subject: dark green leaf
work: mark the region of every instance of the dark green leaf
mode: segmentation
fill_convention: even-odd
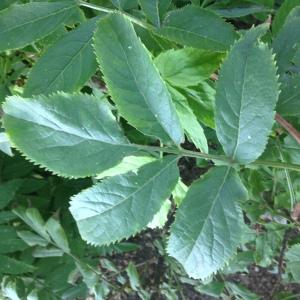
[[[19,190],[21,186],[23,181],[20,179],[14,179],[6,182],[2,182],[0,185],[0,209],[2,209],[8,205],[14,198],[18,190]]]
[[[0,252],[1,254],[12,253],[16,251],[21,251],[28,247],[27,246],[18,236],[15,229],[11,226],[0,226],[0,238],[1,236],[0,243]]]
[[[32,266],[23,262],[16,260],[7,256],[1,255],[0,256],[0,274],[8,274],[15,275],[22,274],[30,272],[33,272],[35,269],[36,268]]]

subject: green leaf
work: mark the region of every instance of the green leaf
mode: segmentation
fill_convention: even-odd
[[[8,274],[15,275],[22,274],[30,272],[33,272],[35,269],[36,268],[32,266],[23,262],[16,260],[7,256],[1,255],[0,256],[0,274]]]
[[[131,262],[130,261],[126,269],[126,270],[129,280],[131,288],[135,291],[137,291],[141,288],[141,284],[140,279],[136,266]]]
[[[162,80],[150,57],[150,55],[137,36],[131,23],[121,15],[113,14],[99,21],[99,26],[95,33],[95,48],[102,72],[109,91],[118,108],[121,115],[132,125],[145,134],[159,138],[166,143],[172,140],[175,144],[180,144],[183,139],[183,133],[174,107],[169,93],[166,86]]]
[[[296,282],[300,282],[300,244],[295,244],[286,252],[285,257],[287,261],[287,271],[291,273],[293,277]]]
[[[87,286],[87,287],[91,289],[92,288],[96,285],[99,279],[96,273],[91,270],[88,266],[88,265],[83,262],[82,262],[79,260],[75,262],[78,269],[83,277],[83,280]]]
[[[23,231],[18,231],[17,234],[27,245],[32,246],[40,246],[44,247],[48,245],[49,241],[47,240],[46,240],[38,235],[35,234],[30,231],[25,231],[25,230]]]
[[[49,237],[45,229],[45,223],[41,215],[37,209],[35,208],[30,208],[26,209],[23,207],[19,207],[13,210],[13,212],[19,217],[30,227],[37,233],[46,240],[50,241]]]
[[[265,148],[274,120],[274,110],[278,97],[278,91],[279,87],[276,74],[276,69],[272,54],[265,44],[256,40],[267,31],[267,26],[263,25],[250,30],[234,45],[221,69],[217,86],[216,97],[216,111],[215,116],[217,136],[227,156],[240,163],[246,164],[255,160],[261,155]]]
[[[276,13],[276,14],[272,23],[272,32],[274,36],[278,34],[278,33],[282,28],[283,27],[287,17],[292,10],[297,6],[300,6],[300,0],[285,0]]]
[[[8,138],[6,134],[2,132],[0,134],[0,151],[4,152],[5,153],[10,156],[13,156],[12,149],[11,151],[11,146]]]
[[[138,0],[111,0],[111,1],[118,9],[122,10],[126,10],[131,9],[137,6],[138,2]]]
[[[12,253],[17,251],[21,251],[27,248],[27,246],[18,236],[15,229],[11,226],[0,226],[0,237],[1,235],[0,244],[0,252],[1,254]]]
[[[168,253],[179,261],[183,266],[189,276],[195,278],[204,280],[222,268],[235,253],[241,241],[243,226],[243,214],[236,201],[247,199],[247,194],[245,188],[234,170],[227,167],[215,167],[202,178],[192,184],[185,198],[177,211],[175,221],[171,228],[171,233],[168,245]]]
[[[142,166],[148,163],[152,162],[156,160],[156,158],[152,156],[148,156],[144,155],[139,156],[135,155],[137,156],[130,156],[124,157],[124,159],[117,165],[99,174],[97,174],[96,179],[101,179],[105,177],[109,177],[126,173],[130,171],[135,171],[139,169]]]
[[[280,31],[277,35],[273,42],[273,48],[276,55],[276,59],[279,73],[282,74],[289,70],[292,66],[292,62],[296,54],[299,50],[300,40],[300,7],[297,7],[292,10],[288,16],[284,25]]]
[[[41,247],[36,247],[32,253],[32,256],[38,258],[55,257],[60,257],[64,255],[64,251],[55,247],[45,248]]]
[[[17,1],[18,0],[2,0],[0,4],[0,10],[4,9],[8,7]]]
[[[192,86],[196,85],[202,81],[208,79],[213,72],[217,69],[224,55],[217,53],[209,52],[198,49],[188,48],[184,48],[177,50],[172,49],[161,53],[154,61],[163,78],[171,84],[175,86],[182,87]]]
[[[98,245],[108,244],[133,235],[140,231],[147,226],[161,207],[163,203],[170,195],[178,180],[178,176],[177,159],[172,156],[142,166],[136,173],[132,172],[117,176],[111,177],[84,191],[72,198],[70,210],[77,223],[82,238],[91,244]]]
[[[120,162],[122,158],[136,151],[134,147],[130,146],[118,125],[107,104],[103,101],[92,96],[80,94],[73,95],[63,94],[56,94],[47,98],[39,97],[32,99],[23,99],[19,97],[10,97],[4,105],[4,125],[11,141],[19,149],[31,160],[54,172],[64,176],[75,177],[82,177],[96,174],[112,167]]]
[[[225,287],[225,286],[224,282],[214,281],[196,288],[199,292],[210,296],[213,297],[219,298],[221,295]]]
[[[207,140],[204,133],[203,129],[197,119],[192,110],[189,106],[188,102],[184,96],[176,90],[171,87],[169,89],[171,93],[179,118],[181,125],[184,129],[188,137],[192,140],[196,147],[200,149],[202,152],[207,153],[208,151],[208,147]]]
[[[77,5],[75,1],[63,1],[59,2],[55,2],[51,3],[47,2],[34,2],[21,5],[15,5],[11,6],[7,9],[0,11],[0,51],[12,49],[21,48],[35,41],[44,37],[52,32],[68,19],[75,11]]]
[[[23,182],[23,180],[19,179],[12,179],[12,180],[5,182],[1,182],[0,189],[0,209],[2,209],[8,205],[14,198],[15,197],[17,192],[20,188]]]
[[[53,218],[49,218],[45,225],[46,230],[50,236],[51,238],[57,246],[58,247],[65,252],[68,253],[70,252],[69,244],[64,230],[59,222]]]
[[[230,289],[232,292],[237,298],[237,299],[246,300],[260,300],[260,297],[259,297],[243,286],[230,282],[226,282],[226,287]]]
[[[152,229],[159,228],[163,228],[166,223],[168,219],[168,214],[171,208],[171,202],[168,198],[162,205],[160,209],[154,216],[152,220],[147,226],[148,227]]]
[[[24,97],[29,97],[33,95],[44,94],[50,94],[57,91],[73,92],[79,90],[96,70],[96,60],[92,45],[92,39],[98,18],[93,18],[72,31],[65,35],[44,53],[31,70],[24,92]]]
[[[157,27],[161,27],[161,19],[165,11],[167,10],[171,3],[171,0],[139,0],[139,3],[148,20]]]
[[[289,135],[284,139],[284,144],[282,145],[282,149],[286,157],[287,156],[290,160],[290,161],[296,164],[300,164],[300,146],[298,142],[293,138]]]
[[[13,212],[9,211],[0,211],[0,224],[4,224],[9,222],[17,218],[17,217]]]
[[[179,206],[182,202],[185,197],[188,190],[188,187],[180,180],[179,180],[172,193],[172,196],[174,201],[177,207],[178,206]]]
[[[159,34],[175,42],[185,46],[203,49],[220,52],[226,52],[233,43],[237,36],[232,26],[224,21],[217,15],[211,11],[193,5],[189,5],[180,9],[169,12],[165,17],[162,28],[155,31]]]
[[[277,107],[277,112],[278,112],[283,116],[300,116],[300,74],[294,74],[296,75],[286,76],[282,83],[280,88],[281,90]]]

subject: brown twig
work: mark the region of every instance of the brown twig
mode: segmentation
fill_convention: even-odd
[[[300,132],[295,128],[279,114],[277,113],[276,112],[275,119],[283,128],[287,130],[290,135],[296,140],[299,145],[300,143]]]

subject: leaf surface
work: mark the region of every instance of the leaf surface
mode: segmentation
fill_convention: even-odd
[[[246,200],[247,194],[245,188],[234,170],[227,167],[215,167],[202,178],[192,184],[185,198],[177,210],[175,221],[172,226],[168,247],[169,254],[174,257],[181,263],[190,277],[204,280],[222,268],[235,253],[237,248],[241,241],[243,226],[243,217],[242,212],[236,201]]]
[[[171,11],[166,16],[164,20],[163,25],[160,29],[155,32],[175,42],[185,46],[221,52],[226,52],[233,43],[237,36],[232,26],[226,22],[213,12],[193,5],[188,5],[181,9]]]
[[[12,49],[21,48],[35,41],[44,37],[52,32],[56,29],[63,23],[67,21],[70,16],[74,13],[77,6],[76,1],[62,1],[60,2],[35,2],[19,5],[12,5],[7,9],[0,11],[0,51]]]
[[[14,259],[4,255],[0,255],[0,274],[8,274],[13,275],[22,274],[30,272],[32,272],[36,269],[33,266],[20,261]]]
[[[226,155],[230,157],[234,160],[244,164],[249,163],[255,160],[261,155],[265,148],[274,120],[274,111],[279,92],[279,88],[277,80],[276,69],[272,54],[265,44],[257,41],[260,36],[265,33],[267,26],[260,26],[250,30],[235,44],[230,52],[228,57],[221,68],[216,93],[216,111],[215,116],[217,136],[222,145]]]
[[[165,142],[172,141],[177,144],[181,143],[183,139],[183,133],[173,104],[169,93],[165,84],[161,78],[150,57],[149,53],[140,41],[135,32],[130,22],[120,15],[116,14],[112,15],[100,20],[98,28],[95,33],[95,48],[102,72],[109,91],[118,108],[121,115],[132,125],[145,134],[156,137]]]
[[[209,78],[212,73],[217,69],[223,57],[220,53],[216,53],[205,51],[199,49],[187,48],[176,50],[172,49],[164,52],[157,56],[154,61],[163,78],[167,81],[172,85],[180,87],[195,86],[200,82]]]
[[[168,156],[163,159],[145,165],[138,170],[137,173],[131,172],[121,175],[111,177],[84,191],[72,198],[70,210],[77,223],[82,238],[91,244],[98,245],[108,244],[133,235],[140,231],[150,223],[155,215],[160,209],[165,200],[169,197],[177,182],[179,177],[177,165],[177,158],[173,156]]]
[[[47,98],[41,97],[30,99],[25,99],[18,97],[10,97],[4,105],[4,125],[11,141],[19,149],[31,160],[60,175],[72,177],[82,177],[94,175],[112,167],[121,161],[123,157],[136,151],[128,142],[105,101],[99,100],[95,97],[82,94],[71,95],[65,94],[56,94]]]
[[[44,94],[49,94],[58,91],[71,92],[76,91],[81,88],[96,70],[96,60],[94,52],[93,54],[92,41],[93,33],[96,27],[96,22],[99,18],[93,18],[74,30],[67,34],[46,51],[37,62],[31,70],[24,92],[24,97],[29,97],[33,95]]]

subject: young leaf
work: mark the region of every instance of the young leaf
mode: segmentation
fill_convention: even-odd
[[[4,105],[4,125],[11,141],[19,149],[31,160],[61,175],[72,177],[83,177],[97,174],[116,165],[123,157],[137,150],[130,146],[118,125],[107,104],[103,101],[99,100],[92,96],[81,94],[74,95],[62,94],[56,94],[47,98],[39,97],[32,99],[24,99],[16,96],[10,97]]]
[[[66,253],[69,253],[70,251],[69,244],[64,230],[59,222],[53,218],[49,218],[45,225],[45,228],[51,238],[55,243],[57,246],[58,247]]]
[[[183,141],[183,135],[178,118],[169,93],[153,63],[148,52],[137,36],[131,23],[121,15],[113,14],[99,21],[99,26],[95,33],[95,50],[109,91],[118,108],[121,115],[132,125],[145,134],[159,138],[166,143],[171,140],[178,145]]]
[[[13,212],[20,218],[30,227],[37,233],[46,240],[50,242],[50,239],[45,229],[45,223],[41,215],[37,209],[35,208],[30,208],[26,209],[23,207],[19,207],[13,210]]]
[[[7,9],[0,11],[0,51],[12,49],[21,48],[49,34],[59,27],[63,23],[74,13],[77,5],[75,1],[63,1],[59,2],[55,2],[51,3],[47,2],[33,2],[25,4],[11,6]]]
[[[274,121],[274,110],[278,97],[278,91],[279,87],[277,82],[276,69],[272,54],[265,44],[257,41],[260,36],[266,32],[268,26],[262,25],[250,30],[234,45],[221,69],[217,86],[216,97],[216,111],[215,116],[217,136],[222,145],[226,155],[230,157],[234,160],[244,164],[249,163],[257,159],[263,152]]]
[[[237,36],[232,26],[224,21],[217,15],[211,11],[192,5],[188,5],[183,8],[169,12],[164,19],[163,26],[155,32],[169,39],[185,46],[209,50],[219,52],[226,52],[233,43]]]
[[[0,274],[6,274],[15,275],[22,274],[30,272],[33,272],[35,269],[36,268],[32,266],[23,262],[16,260],[7,256],[1,255],[0,256]]]
[[[197,119],[189,105],[185,97],[174,88],[170,87],[170,91],[177,111],[181,124],[185,131],[188,137],[192,140],[196,147],[200,149],[202,152],[207,153],[208,151],[208,147],[207,140],[204,133],[203,129]]]
[[[174,257],[182,264],[189,276],[195,278],[204,280],[222,268],[234,254],[241,240],[243,225],[243,215],[237,201],[246,199],[247,195],[245,188],[234,170],[227,167],[216,167],[210,171],[204,177],[193,183],[188,192],[186,197],[180,205],[176,214],[176,218],[171,228],[171,234],[168,246],[168,251],[170,255]]]
[[[163,78],[171,84],[171,85],[179,87],[195,86],[200,82],[209,78],[212,73],[217,69],[223,57],[223,55],[219,53],[214,53],[205,51],[198,49],[186,48],[176,50],[172,49],[162,53],[157,57],[156,57],[154,61]]]
[[[44,94],[50,94],[57,91],[71,92],[76,91],[82,87],[93,73],[96,71],[96,59],[94,53],[93,54],[92,42],[93,33],[96,27],[96,22],[99,18],[93,18],[80,26],[76,29],[65,35],[44,53],[31,70],[24,92],[24,97],[29,97],[33,95]]]
[[[40,246],[45,247],[48,245],[49,241],[46,240],[40,236],[35,234],[30,231],[18,231],[17,234],[27,245],[32,246]]]
[[[284,25],[285,22],[287,17],[292,10],[297,6],[300,6],[300,0],[285,0],[276,13],[274,19],[272,23],[272,32],[274,36],[278,34],[278,33]]]
[[[70,210],[77,223],[81,237],[88,242],[95,245],[99,245],[108,244],[133,235],[140,231],[149,224],[164,202],[170,195],[177,182],[179,177],[176,157],[171,156],[158,161],[147,164],[140,168],[137,173],[131,172],[121,175],[111,177],[92,187],[80,193],[72,198]]]

